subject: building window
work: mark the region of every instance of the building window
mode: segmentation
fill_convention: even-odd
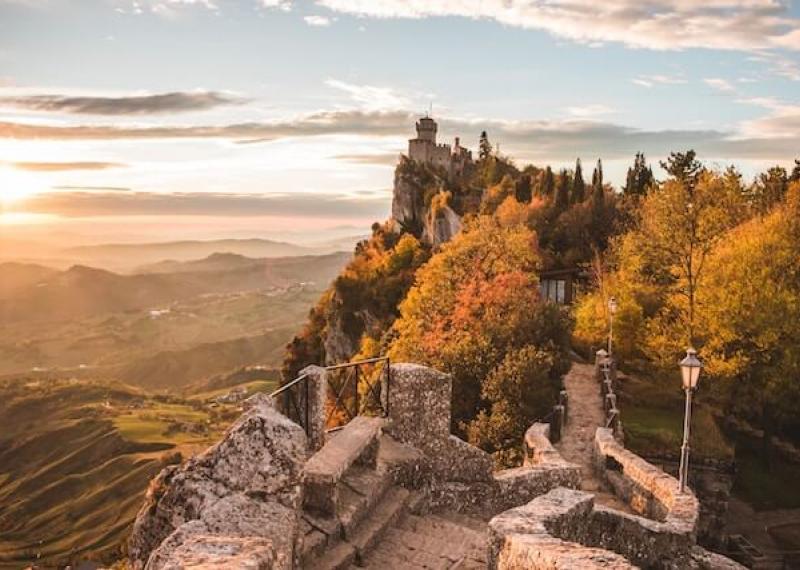
[[[566,280],[544,279],[541,280],[539,285],[541,298],[560,304],[564,304],[566,299]]]

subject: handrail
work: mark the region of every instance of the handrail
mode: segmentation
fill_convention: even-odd
[[[357,365],[370,364],[382,361],[388,361],[390,357],[386,356],[381,357],[376,357],[362,360],[338,364],[325,367],[325,370],[330,371],[349,367]]]
[[[290,382],[282,386],[275,391],[268,395],[271,397],[275,397],[297,384],[308,376],[307,374],[303,374]]]
[[[391,375],[391,362],[389,356],[380,356],[367,359],[322,367],[325,372],[335,372],[353,368],[355,373],[344,372],[345,377],[341,385],[336,381],[327,380],[326,399],[333,396],[333,404],[330,408],[331,400],[324,406],[327,411],[324,423],[326,429],[337,429],[327,427],[335,413],[345,413],[350,421],[362,413],[361,401],[366,397],[367,406],[373,405],[380,410],[380,414],[384,417],[388,416],[388,403]],[[284,395],[283,410],[287,416],[301,424],[307,432],[310,428],[310,403],[311,399],[309,378],[312,374],[308,372],[300,375],[268,395],[273,398]],[[373,382],[365,379],[366,391],[363,397],[360,393],[360,366],[377,364],[383,369],[381,373],[386,375],[385,386],[383,390]],[[350,400],[354,398],[354,405]],[[292,388],[298,388],[299,392]]]

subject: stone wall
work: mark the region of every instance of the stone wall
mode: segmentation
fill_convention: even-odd
[[[522,506],[504,512],[490,520],[489,565],[491,569],[514,570],[611,568],[615,569],[646,568],[675,570],[682,569],[739,569],[744,568],[734,562],[696,547],[682,532],[676,532],[667,525],[594,505],[593,495],[581,491],[559,488],[539,497]]]
[[[694,542],[699,516],[699,502],[690,490],[680,494],[676,479],[625,448],[616,441],[611,430],[607,428],[597,428],[594,444],[595,467],[599,475],[605,479],[619,497],[629,504],[634,511],[655,521],[660,521],[672,531],[686,535]]]
[[[391,386],[389,390],[389,421],[384,431],[400,443],[413,447],[421,452],[415,472],[414,486],[424,491],[431,506],[452,508],[459,511],[482,514],[494,514],[513,506],[522,504],[559,486],[577,488],[581,482],[579,468],[563,460],[550,443],[548,437],[549,425],[535,423],[523,444],[531,450],[531,457],[523,467],[494,472],[491,455],[450,434],[452,386],[451,376],[429,368],[413,364],[393,364],[391,368]]]

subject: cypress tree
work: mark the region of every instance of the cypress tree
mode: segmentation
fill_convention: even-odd
[[[481,132],[479,142],[479,159],[486,159],[492,155],[492,146],[488,139],[487,133],[485,130]]]
[[[573,180],[572,189],[570,199],[570,203],[582,203],[585,197],[585,184],[583,178],[581,161],[579,157],[576,162],[575,174]]]
[[[550,166],[547,166],[545,170],[541,187],[541,193],[543,197],[549,197],[553,196],[555,188],[555,180],[553,172]]]
[[[554,201],[555,207],[560,211],[565,210],[569,205],[569,193],[570,181],[568,172],[566,170],[562,170],[559,175]]]

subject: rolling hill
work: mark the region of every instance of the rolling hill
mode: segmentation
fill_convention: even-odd
[[[0,516],[0,569],[17,569],[32,564],[43,567],[56,567],[87,560],[108,563],[120,558],[124,543],[150,480],[163,466],[200,451],[215,441],[238,413],[238,404],[211,403],[212,394],[185,399],[152,397],[138,389],[112,382],[47,379],[20,379],[0,381]],[[255,381],[247,384],[248,391],[272,391],[275,382]]]
[[[62,249],[59,253],[61,257],[72,259],[74,263],[84,263],[123,270],[168,259],[179,261],[185,261],[203,258],[216,253],[232,253],[253,258],[265,258],[298,256],[331,253],[337,250],[332,247],[306,247],[285,242],[254,238],[250,239],[193,240],[166,242],[142,243],[118,243],[76,246]]]

